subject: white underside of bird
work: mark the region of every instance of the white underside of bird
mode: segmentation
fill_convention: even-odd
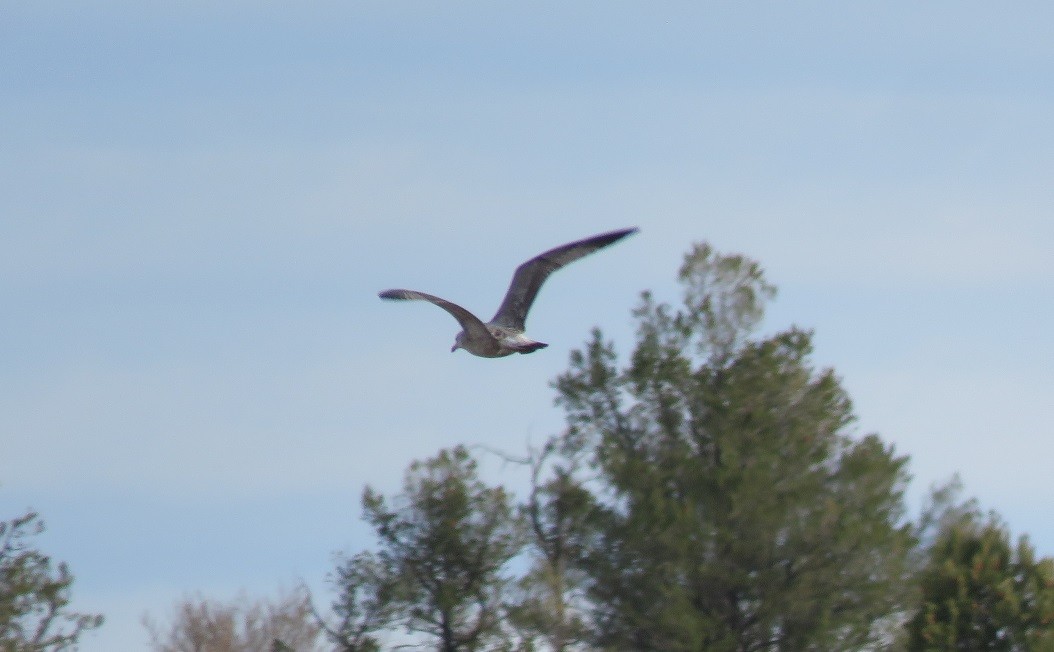
[[[466,335],[466,331],[461,331],[456,337],[451,353],[460,348],[481,357],[502,357],[516,353],[530,353],[549,345],[529,338],[524,333],[491,325],[487,325],[488,330],[499,347],[496,353],[489,342],[476,338],[471,338]]]

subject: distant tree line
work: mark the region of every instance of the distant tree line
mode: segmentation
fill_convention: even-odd
[[[1037,557],[1026,536],[1012,544],[1005,522],[963,497],[957,480],[935,490],[918,520],[908,518],[904,500],[908,459],[875,434],[855,434],[852,404],[834,371],[811,366],[812,332],[796,328],[759,335],[765,304],[775,293],[757,262],[699,245],[690,250],[679,273],[684,299],[675,307],[644,293],[634,314],[638,328],[633,349],[625,359],[597,329],[552,384],[568,421],[566,430],[521,457],[531,481],[524,496],[482,480],[474,451],[460,445],[408,466],[400,493],[388,497],[367,486],[362,495],[363,515],[377,536],[373,548],[341,557],[330,578],[336,598],[323,614],[302,590],[271,601],[216,602],[200,596],[180,602],[168,629],[149,623],[156,651],[171,652],[434,649],[442,652],[616,650],[747,652],[761,651],[952,650],[1054,651],[1054,559]],[[71,614],[72,636],[100,621]],[[5,621],[7,598],[0,598],[0,636],[6,636]]]

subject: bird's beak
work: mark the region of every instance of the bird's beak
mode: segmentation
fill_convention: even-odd
[[[452,346],[451,351],[451,352],[455,352],[459,347],[457,343],[456,343]]]

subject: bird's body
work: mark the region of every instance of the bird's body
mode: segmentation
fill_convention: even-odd
[[[518,267],[503,302],[490,322],[485,323],[465,308],[444,299],[419,291],[399,289],[387,290],[379,293],[380,298],[398,300],[426,300],[445,310],[457,320],[463,329],[456,337],[452,352],[460,348],[480,357],[502,357],[517,353],[530,353],[549,345],[528,338],[524,333],[527,314],[541,286],[551,273],[574,261],[636,232],[636,227],[598,235],[554,248],[529,260]]]
[[[454,350],[462,348],[480,357],[502,357],[516,353],[530,353],[549,345],[529,338],[522,332],[492,324],[485,324],[492,337],[489,342],[481,338],[473,339],[462,336],[460,340],[456,338]],[[497,347],[490,345],[492,341]]]

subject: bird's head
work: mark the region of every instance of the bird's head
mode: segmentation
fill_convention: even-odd
[[[455,352],[458,348],[464,348],[464,342],[465,332],[461,330],[456,336],[455,341],[451,349],[451,352]]]

